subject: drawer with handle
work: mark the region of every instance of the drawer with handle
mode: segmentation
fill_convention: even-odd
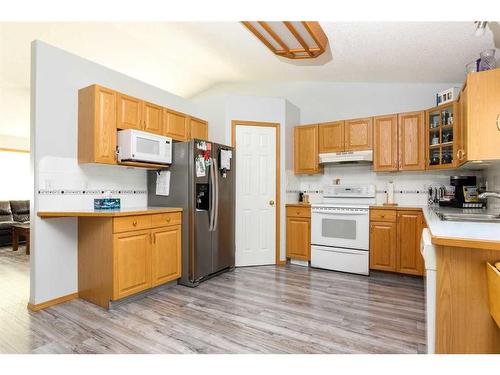
[[[151,218],[151,226],[154,228],[172,225],[180,225],[182,219],[181,212],[173,212],[171,213],[170,213],[153,214]]]
[[[310,207],[306,207],[290,206],[291,207],[286,207],[286,216],[289,217],[311,217],[311,209]]]
[[[389,210],[371,209],[370,212],[370,221],[375,221],[396,222],[397,215],[396,210]]]
[[[137,216],[116,217],[113,221],[113,232],[116,233],[131,231],[138,230],[147,229],[151,228],[151,215],[135,215]]]

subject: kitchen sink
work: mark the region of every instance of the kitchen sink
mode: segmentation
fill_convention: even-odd
[[[449,221],[459,221],[480,222],[500,222],[500,214],[476,213],[443,213],[437,212],[438,217],[442,220]]]

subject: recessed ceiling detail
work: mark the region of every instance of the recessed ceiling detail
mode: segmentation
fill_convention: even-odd
[[[243,21],[242,24],[248,29],[264,44],[276,55],[292,59],[311,59],[319,56],[324,53],[328,44],[328,38],[318,22],[312,21],[285,21],[275,22],[253,21]]]

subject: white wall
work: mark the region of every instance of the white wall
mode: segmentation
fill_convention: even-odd
[[[425,109],[435,105],[435,93],[453,86],[461,86],[461,84],[453,83],[353,83],[331,82],[306,82],[258,82],[224,83],[218,84],[192,98],[195,102],[202,103],[206,102],[212,105],[218,101],[214,98],[232,95],[247,95],[281,97],[286,99],[300,109],[300,123],[304,124],[392,113]]]
[[[0,184],[0,201],[7,200],[27,200],[31,198],[33,189],[32,182],[30,175],[30,155],[27,153],[12,152],[0,151],[0,172],[2,176],[2,181]]]
[[[114,190],[114,196],[120,196],[122,207],[146,206],[147,202],[146,171],[115,166],[95,165],[80,165],[77,161],[77,97],[79,89],[95,83],[177,110],[205,118],[205,114],[189,101],[39,41],[32,43],[31,122],[31,135],[34,188],[31,211],[32,234],[31,277],[31,289],[30,302],[35,304],[73,293],[77,291],[77,220],[73,218],[57,219],[40,219],[35,215],[38,210],[62,210],[89,209],[93,207],[93,199],[104,190]]]

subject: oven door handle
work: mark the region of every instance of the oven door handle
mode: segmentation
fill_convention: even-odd
[[[319,210],[314,210],[313,208],[312,213],[317,213],[327,215],[337,215],[341,216],[346,215],[351,215],[366,216],[370,213],[368,211],[364,212],[330,212]]]

